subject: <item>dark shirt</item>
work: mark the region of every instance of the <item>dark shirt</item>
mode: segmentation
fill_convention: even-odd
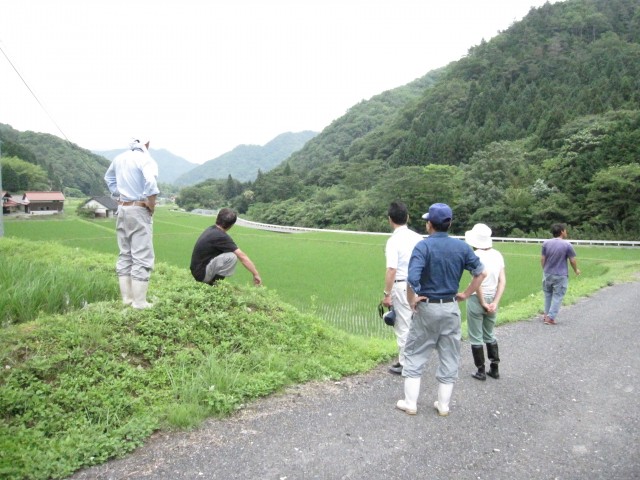
[[[418,243],[415,247],[410,260],[408,272],[408,282],[415,293],[419,295],[434,299],[453,298],[458,291],[460,280],[465,269],[470,271],[473,276],[480,275],[484,270],[484,266],[471,247],[462,240],[451,238],[446,232],[436,232]]]
[[[210,226],[200,236],[196,242],[192,254],[190,269],[193,276],[196,280],[201,282],[204,280],[207,266],[212,259],[223,253],[233,252],[239,249],[232,239],[225,231],[215,226]]]

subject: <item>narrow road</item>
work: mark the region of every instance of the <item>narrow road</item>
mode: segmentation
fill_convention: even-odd
[[[478,382],[469,375],[474,369],[468,342],[463,344],[461,373],[453,394],[450,417],[438,417],[433,408],[436,389],[434,356],[423,379],[417,416],[408,416],[393,407],[402,394],[402,378],[388,374],[384,365],[369,373],[333,382],[303,385],[255,403],[228,420],[210,421],[194,432],[156,434],[146,445],[125,458],[76,473],[71,479],[260,479],[271,480],[342,479],[376,480],[459,479],[479,480],[524,479],[640,479],[640,366],[638,309],[640,305],[640,283],[628,283],[605,288],[589,298],[561,310],[557,326],[546,326],[538,318],[500,327],[497,331],[501,356],[501,379]]]

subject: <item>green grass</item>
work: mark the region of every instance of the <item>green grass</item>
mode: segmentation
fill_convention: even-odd
[[[35,263],[22,256],[3,255],[0,259],[0,283],[3,287],[0,291],[0,324],[4,326],[15,323],[20,323],[32,320],[42,313],[64,313],[78,309],[89,303],[107,298],[116,298],[119,294],[118,286],[113,283],[113,268],[90,268],[91,275],[87,276],[86,272],[79,271],[75,265],[55,264],[56,258],[48,258],[46,263]]]
[[[197,425],[206,417],[228,415],[247,402],[290,385],[317,379],[330,379],[368,370],[393,355],[396,346],[389,340],[351,336],[284,303],[270,289],[224,283],[214,287],[194,282],[186,270],[158,263],[150,298],[155,307],[141,312],[122,305],[110,289],[99,291],[103,298],[62,314],[39,314],[35,320],[5,326],[0,337],[0,473],[0,478],[64,478],[81,467],[96,464],[129,453],[157,429],[189,428]],[[75,279],[89,284],[98,272],[113,270],[113,256],[66,248],[57,244],[0,238],[0,255],[13,270],[28,263],[41,271],[47,271],[63,285],[73,270]],[[53,296],[63,295],[63,287],[52,292]]]

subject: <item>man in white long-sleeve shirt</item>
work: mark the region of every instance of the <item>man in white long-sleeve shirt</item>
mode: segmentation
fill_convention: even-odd
[[[158,167],[148,150],[150,141],[144,137],[133,137],[129,145],[129,149],[116,157],[109,167],[104,177],[112,196],[117,197],[119,205],[116,223],[116,229],[119,252],[116,267],[123,303],[139,310],[153,306],[146,301],[149,278],[154,266],[155,257],[152,240],[152,218],[155,208],[156,198],[159,191],[157,183]]]
[[[390,373],[401,375],[405,359],[404,350],[413,312],[407,300],[407,273],[409,261],[414,247],[424,237],[406,227],[409,220],[408,208],[401,202],[392,202],[388,210],[388,220],[393,232],[392,236],[388,239],[385,248],[385,254],[386,266],[383,305],[395,309],[395,320],[394,329],[396,336],[399,354],[397,362],[389,368]]]

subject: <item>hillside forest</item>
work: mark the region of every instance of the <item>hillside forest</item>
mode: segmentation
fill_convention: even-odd
[[[572,238],[640,239],[640,91],[640,4],[635,0],[568,0],[531,9],[528,15],[492,39],[470,48],[466,56],[407,84],[356,104],[276,167],[247,182],[233,177],[210,179],[180,189],[176,202],[184,209],[234,207],[244,218],[267,223],[348,230],[389,231],[385,213],[391,200],[402,200],[408,205],[414,230],[425,230],[420,217],[433,202],[448,202],[454,210],[453,234],[460,234],[477,222],[487,223],[497,236],[547,236],[551,223],[567,222]],[[109,162],[76,146],[63,156],[55,137],[27,132],[18,141],[9,129],[0,125],[3,158],[8,155],[40,167],[38,182],[47,181],[55,188],[72,187],[87,195],[105,192],[102,176]]]
[[[253,220],[278,224],[356,230],[385,231],[388,203],[397,198],[408,204],[415,230],[424,229],[420,217],[433,201],[447,202],[454,208],[454,230],[460,233],[477,222],[487,222],[498,236],[549,236],[548,229],[553,222],[567,222],[573,237],[640,239],[640,76],[640,4],[633,0],[571,0],[530,10],[527,16],[488,42],[472,47],[464,58],[407,85],[355,105],[281,165],[246,184],[232,180],[208,182],[183,190],[179,200],[185,207],[199,204],[213,208],[229,203]]]

